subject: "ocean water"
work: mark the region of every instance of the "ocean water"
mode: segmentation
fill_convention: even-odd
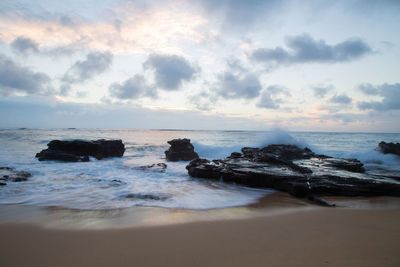
[[[368,172],[377,174],[400,173],[400,158],[393,155],[384,155],[375,150],[380,141],[399,142],[400,134],[370,133],[343,133],[287,132],[280,130],[269,132],[243,131],[184,131],[162,130],[118,130],[90,129],[2,129],[0,133],[0,166],[6,166],[31,172],[33,176],[26,182],[8,182],[7,186],[0,187],[0,204],[14,204],[61,207],[86,210],[98,210],[124,208],[135,206],[149,206],[184,209],[213,209],[245,205],[255,202],[261,197],[274,191],[271,190],[256,189],[230,184],[189,177],[185,168],[188,162],[166,162],[164,152],[169,146],[166,141],[176,138],[190,138],[195,147],[195,151],[202,157],[210,159],[223,158],[245,146],[262,147],[269,144],[295,144],[302,147],[308,147],[317,152],[332,156],[357,158],[365,164]],[[111,158],[100,160],[92,158],[90,162],[69,163],[50,161],[40,162],[35,158],[35,154],[45,148],[47,143],[52,140],[83,139],[122,139],[126,148],[123,158]],[[144,169],[140,167],[165,162],[168,166],[164,173],[158,169]],[[130,194],[134,194],[135,198],[126,198]],[[150,195],[157,197],[151,199],[145,197]]]

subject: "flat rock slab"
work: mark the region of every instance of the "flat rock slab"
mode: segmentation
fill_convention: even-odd
[[[93,140],[89,141],[85,140],[77,140],[67,141],[53,140],[47,144],[48,148],[43,150],[35,156],[41,161],[50,160],[54,160],[70,162],[80,162],[89,161],[89,156],[95,157],[98,160],[109,157],[122,157],[125,151],[125,147],[121,140],[107,140],[101,139],[97,140]]]
[[[297,197],[324,196],[328,195],[335,196],[400,196],[400,183],[393,181],[386,181],[366,174],[362,163],[355,159],[348,159],[334,158],[317,154],[307,148],[303,149],[292,145],[272,145],[262,148],[243,148],[242,153],[234,152],[231,156],[224,159],[211,161],[204,159],[195,159],[186,167],[190,176],[194,177],[219,180],[226,182],[232,182],[253,187],[264,188],[271,188],[289,193]]]

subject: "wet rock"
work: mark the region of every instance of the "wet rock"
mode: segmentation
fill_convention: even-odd
[[[365,173],[361,162],[355,159],[340,159],[316,154],[307,148],[303,149],[292,145],[271,145],[261,149],[255,148],[243,148],[241,156],[237,154],[224,159],[210,161],[205,159],[195,159],[186,167],[190,176],[194,177],[212,179],[227,182],[232,182],[253,187],[272,188],[281,191],[288,192],[294,196],[308,199],[322,203],[317,196],[331,195],[344,196],[378,196],[382,195],[395,196],[400,196],[400,184],[378,179]]]
[[[169,161],[189,161],[198,158],[198,154],[194,151],[194,148],[189,139],[183,138],[185,139],[174,139],[167,142],[171,145],[170,147],[166,152],[165,150],[166,159]]]
[[[353,172],[358,172],[362,173],[366,171],[365,170],[362,163],[356,159],[350,159],[332,158],[328,157],[324,159],[324,161],[326,164],[326,166],[334,167],[336,168],[345,170]]]
[[[24,171],[18,171],[13,168],[7,167],[0,167],[0,178],[2,185],[6,185],[5,181],[18,182],[27,181],[30,176],[31,178],[31,173]]]
[[[140,166],[139,169],[144,170],[150,170],[158,172],[165,172],[167,168],[167,164],[163,163],[156,163],[158,164],[153,164],[144,166]]]
[[[98,140],[94,140],[90,141],[80,140],[67,141],[53,140],[47,144],[48,148],[35,155],[40,161],[49,160],[54,160],[70,162],[82,162],[89,161],[89,156],[92,156],[99,160],[104,158],[111,157],[122,157],[124,153],[125,149],[124,145],[121,140],[107,140],[102,139]]]
[[[54,160],[68,162],[88,162],[90,157],[86,156],[76,155],[62,151],[58,150],[45,149],[40,152],[36,154],[36,156],[39,160],[40,161]]]
[[[135,199],[149,200],[162,201],[169,199],[170,197],[166,195],[162,194],[154,195],[156,194],[147,194],[133,193],[125,196],[126,198]]]
[[[328,202],[314,195],[309,195],[308,194],[307,199],[310,201],[321,206],[331,207],[335,207],[337,205],[335,204],[331,204]]]
[[[383,141],[379,143],[379,150],[384,154],[394,154],[398,156],[400,156],[400,143],[387,143]]]

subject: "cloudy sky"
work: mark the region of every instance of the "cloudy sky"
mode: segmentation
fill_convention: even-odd
[[[284,0],[162,0],[85,0],[52,1],[48,0],[1,0],[0,8],[0,128],[17,127],[65,127],[210,129],[267,130],[277,126],[294,131],[321,131],[400,132],[400,1],[380,0],[312,0],[308,1]]]

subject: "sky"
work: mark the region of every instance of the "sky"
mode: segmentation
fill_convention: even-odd
[[[400,0],[312,0],[308,1],[284,0],[131,0],[68,0],[62,1],[40,0],[0,0],[0,128],[30,127],[35,128],[56,128],[73,127],[98,128],[226,130],[268,130],[278,127],[292,131],[380,132],[400,132]]]

